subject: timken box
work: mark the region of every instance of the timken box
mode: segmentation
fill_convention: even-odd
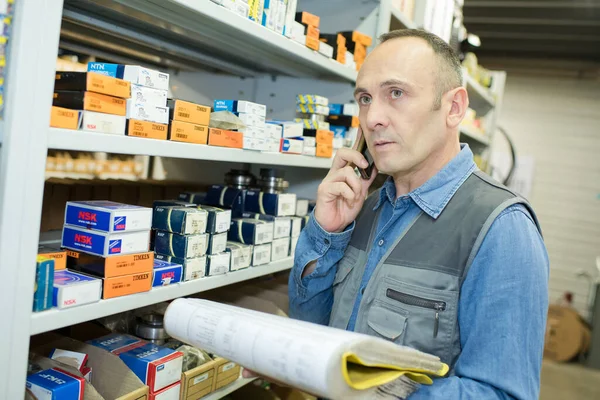
[[[67,265],[67,252],[57,247],[46,246],[41,244],[38,248],[38,257],[40,256],[46,258],[54,260],[54,270],[56,271],[65,269]]]
[[[239,242],[245,244],[249,244],[258,245],[272,242],[273,238],[273,228],[274,224],[271,222],[245,218],[234,218],[231,223],[231,226],[228,235],[229,240]]]
[[[85,382],[84,378],[59,368],[53,368],[38,372],[27,377],[26,384],[26,388],[34,395],[36,400],[84,400],[84,394]]]
[[[243,149],[243,132],[225,130],[213,128],[210,128],[209,131],[208,144],[214,146],[234,148]]]
[[[168,125],[164,124],[160,124],[147,121],[135,120],[131,119],[127,120],[126,135],[129,136],[153,139],[163,140],[167,140],[168,136]]]
[[[329,158],[331,158],[333,154],[333,144],[329,144],[317,143],[316,152],[316,157]]]
[[[183,275],[183,267],[182,265],[160,260],[155,260],[153,274],[152,287],[168,286],[169,285],[181,282]]]
[[[152,272],[143,272],[134,274],[105,278],[101,279],[103,283],[102,288],[102,299],[108,299],[149,291],[152,287],[153,279]]]
[[[252,246],[243,244],[238,242],[228,241],[226,245],[226,251],[231,254],[230,265],[230,271],[234,271],[245,268],[249,267],[251,265],[252,257]]]
[[[150,343],[147,343],[143,345],[119,354],[121,359],[140,379],[144,384],[148,385],[150,389],[150,393],[155,393],[181,380],[183,353]]]
[[[97,200],[99,201],[79,201],[67,202],[66,207],[64,223],[68,225],[77,226],[98,231],[109,232],[123,232],[146,231],[152,228],[152,208],[138,206],[125,204],[109,201]]]
[[[207,126],[172,120],[170,126],[168,140],[199,144],[207,144],[209,128]]]
[[[82,119],[81,129],[85,131],[113,134],[124,135],[126,128],[126,117],[118,115],[83,110],[81,113]]]
[[[211,110],[210,107],[176,99],[167,99],[167,106],[169,109],[169,116],[171,120],[186,122],[206,126],[208,126],[210,121],[210,114]]]
[[[114,256],[112,257],[102,257],[76,251],[67,250],[67,267],[72,270],[80,271],[85,273],[104,278],[109,278],[127,275],[133,275],[151,272],[153,268],[153,260],[154,254],[150,252],[135,254]]]
[[[354,42],[359,43],[365,46],[371,46],[372,42],[372,37],[357,31],[346,31],[344,32],[339,32],[339,34],[343,35],[346,39],[346,40],[349,45],[349,42]]]
[[[181,258],[191,258],[200,257],[206,254],[208,243],[208,234],[184,235],[180,235],[172,233],[160,231],[157,231],[155,237],[155,251],[158,253]]]
[[[53,95],[53,106],[81,110],[85,110],[124,116],[126,115],[126,100],[121,98],[114,97],[93,92],[84,92],[62,91],[56,90]]]
[[[143,253],[148,251],[150,235],[150,231],[127,232],[111,233],[89,230],[89,229],[70,226],[64,226],[61,245],[66,248],[91,254],[106,257],[115,255]]]
[[[91,72],[56,72],[54,90],[85,91],[93,92],[121,98],[131,98],[131,86],[130,82],[104,75]]]
[[[162,124],[168,124],[169,120],[169,108],[162,106],[158,106],[146,103],[137,103],[132,99],[127,100],[126,112],[126,116],[128,119],[132,119],[151,122]]]
[[[154,207],[152,227],[155,229],[184,235],[193,234],[205,233],[207,228],[208,212],[199,208],[183,207]]]
[[[214,111],[229,111],[233,113],[245,113],[252,114],[263,117],[266,116],[266,106],[262,104],[259,104],[247,101],[239,100],[215,100],[213,105]]]
[[[155,259],[181,265],[183,266],[183,281],[188,281],[201,278],[205,276],[206,270],[207,260],[206,256],[204,256],[193,258],[181,258],[155,253]]]
[[[53,294],[53,305],[60,309],[68,308],[96,302],[100,300],[101,296],[101,291],[102,281],[96,278],[66,270],[55,271],[54,275]]]
[[[50,126],[56,128],[72,129],[75,130],[79,128],[81,121],[81,111],[52,106],[51,109],[51,113]]]
[[[267,264],[271,261],[271,242],[266,244],[258,245],[253,246],[252,253],[252,266],[257,266]]]

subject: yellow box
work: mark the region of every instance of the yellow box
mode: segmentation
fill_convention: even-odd
[[[316,157],[331,158],[333,154],[333,148],[332,144],[327,144],[317,143],[316,150]]]
[[[169,140],[183,142],[201,144],[207,144],[209,128],[206,126],[173,120],[170,125],[169,132]]]
[[[170,99],[166,102],[170,112],[170,119],[173,120],[208,126],[210,121],[211,108],[210,107],[197,104],[176,99]]]
[[[226,147],[235,148],[243,148],[243,134],[242,132],[223,130],[222,129],[210,128],[209,133],[208,144],[214,146]]]
[[[80,116],[80,112],[76,110],[52,106],[51,109],[50,127],[69,129],[77,130],[79,127],[81,121]]]
[[[143,273],[133,274],[129,275],[112,277],[103,279],[103,285],[102,298],[107,299],[144,292],[150,291],[152,287],[153,274],[150,272],[145,272]]]
[[[166,140],[168,136],[168,125],[164,124],[160,124],[147,121],[143,121],[130,119],[126,130],[126,135],[130,136],[162,140]]]

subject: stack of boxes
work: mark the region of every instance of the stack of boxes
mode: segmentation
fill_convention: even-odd
[[[350,54],[351,52],[351,59],[355,62],[356,66],[356,70],[358,71],[364,62],[367,54],[367,49],[372,43],[372,37],[357,31],[348,31],[339,33],[346,38],[346,46]]]
[[[325,120],[329,114],[329,100],[322,96],[311,94],[300,94],[296,96],[296,108],[297,116],[296,121],[303,124],[303,132],[301,136],[293,139],[303,142],[302,154],[312,156],[330,158],[333,153],[333,133],[329,129],[329,125]]]
[[[167,104],[169,111],[170,124],[169,135],[169,140],[183,142],[199,144],[207,144],[208,140],[209,130],[208,126],[210,122],[210,107],[176,99],[168,99]]]
[[[267,130],[265,121],[266,115],[266,106],[264,105],[242,100],[215,100],[213,106],[214,112],[223,111],[228,111],[237,115],[247,127],[238,130],[242,135],[242,148],[248,150],[263,151],[267,151],[267,139],[271,139],[279,141],[281,134],[277,132],[273,133],[271,129]]]
[[[319,27],[320,21],[320,17],[306,12],[296,12],[295,19],[296,23],[292,25],[291,38],[299,43],[304,45],[312,50],[319,51],[320,47],[320,32]]]
[[[334,149],[338,149],[342,147],[352,147],[357,136],[358,132],[358,124],[359,106],[355,103],[348,103],[346,104],[329,104],[329,115],[330,129],[334,132],[333,147]]]
[[[325,54],[323,45],[331,46],[331,56],[329,57],[345,65],[346,63],[346,54],[347,50],[346,43],[346,38],[342,34],[336,33],[338,34],[321,34],[320,37],[321,44],[320,45],[320,53]]]
[[[301,123],[290,121],[271,120],[267,122],[265,130],[269,137],[266,141],[266,145],[267,147],[265,151],[272,152],[279,152],[283,150],[282,152],[293,152],[294,149],[291,148],[289,140],[291,138],[297,137],[302,135],[303,127]]]

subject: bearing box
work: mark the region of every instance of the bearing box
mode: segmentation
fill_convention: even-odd
[[[146,342],[141,339],[131,335],[118,333],[113,333],[85,342],[88,344],[102,349],[112,354],[117,355],[130,350],[144,345]]]
[[[153,274],[152,287],[168,286],[169,285],[181,282],[183,275],[183,267],[182,265],[160,260],[154,260],[154,269]]]
[[[124,135],[126,130],[126,117],[118,115],[83,110],[81,113],[82,119],[81,129],[85,131],[113,134]]]
[[[303,149],[303,150],[302,154],[308,156],[316,157],[316,146],[314,147],[309,146],[305,145]]]
[[[290,240],[290,256],[293,257],[295,256],[295,252],[299,237],[291,237]]]
[[[66,248],[87,253],[105,257],[114,255],[143,253],[148,251],[150,235],[150,231],[129,232],[121,233],[108,233],[70,226],[65,226],[63,230],[61,246]]]
[[[129,65],[119,65],[116,76],[132,83],[148,87],[165,91],[169,89],[169,74],[139,66]],[[88,65],[88,71],[90,66]]]
[[[59,368],[53,368],[38,372],[27,377],[26,384],[26,388],[39,400],[84,400],[84,395],[85,379],[81,377]]]
[[[168,124],[169,120],[169,111],[167,107],[153,105],[153,104],[135,102],[134,99],[127,100],[126,113],[126,118],[163,124]]]
[[[247,150],[258,151],[264,151],[266,148],[266,139],[250,137],[245,136],[244,134],[243,141],[243,149]]]
[[[211,110],[210,107],[197,104],[176,99],[167,99],[167,106],[169,109],[169,118],[173,120],[191,123],[206,126],[208,126],[210,121],[210,114]]]
[[[240,242],[244,244],[251,244],[258,245],[272,242],[273,238],[273,223],[259,220],[240,218],[234,218],[231,223],[231,227],[228,236],[229,240]]]
[[[283,129],[282,125],[270,122],[266,122],[264,129],[266,138],[281,139],[282,137]]]
[[[252,246],[243,244],[236,242],[228,241],[226,247],[226,251],[231,254],[230,265],[230,271],[234,271],[245,268],[249,267],[251,265],[252,257]]]
[[[266,121],[264,116],[260,116],[253,114],[248,113],[236,112],[237,113],[233,113],[238,116],[238,117],[245,125],[250,126],[255,126],[262,127],[265,125]]]
[[[265,126],[248,126],[244,128],[240,129],[237,130],[242,133],[244,137],[244,138],[249,137],[259,139],[265,139],[269,137],[267,133],[267,128],[268,124],[265,124]]]
[[[188,259],[169,256],[156,253],[155,255],[155,259],[177,264],[182,265],[183,267],[183,281],[188,281],[201,278],[205,276],[206,270],[207,260],[206,256]]]
[[[61,309],[92,303],[99,301],[101,297],[101,288],[102,280],[66,270],[61,271],[55,271],[54,275],[53,292],[53,305]]]
[[[316,152],[316,157],[329,158],[333,157],[333,143],[329,144],[317,143]]]
[[[38,257],[48,258],[54,260],[54,271],[66,269],[67,259],[67,255],[66,251],[56,247],[47,246],[43,245],[38,245]]]
[[[316,144],[321,144],[332,145],[333,141],[334,134],[332,131],[319,129],[318,130],[308,129],[304,129],[303,134],[304,137],[316,138],[315,139]]]
[[[300,113],[311,114],[325,115],[329,115],[329,108],[326,106],[311,104],[300,103],[296,105],[296,112]],[[322,41],[321,44],[323,44]]]
[[[269,124],[273,124],[278,125],[282,127],[282,133],[281,137],[285,138],[302,136],[302,133],[304,128],[302,122],[284,121],[269,121]]]
[[[208,234],[184,235],[180,235],[173,233],[157,231],[155,237],[155,251],[158,253],[172,256],[180,258],[191,258],[200,257],[206,254],[208,242]]]
[[[262,151],[279,153],[280,143],[281,139],[277,139],[267,138],[269,139],[265,139],[265,150]]]
[[[63,91],[56,90],[53,95],[53,106],[79,110],[86,110],[118,115],[125,116],[126,114],[126,100],[121,98],[114,97],[93,92],[85,92]]]
[[[252,255],[252,266],[257,266],[266,264],[270,263],[271,259],[271,242],[266,244],[253,246]]]
[[[45,310],[52,307],[53,301],[53,285],[55,265],[55,260],[38,255],[36,262],[36,275],[33,305],[33,311],[36,312]]]
[[[209,234],[209,242],[208,247],[207,254],[216,254],[224,252],[226,250],[227,240],[228,235],[226,231],[222,233]]]
[[[297,12],[295,16],[296,21],[306,25],[311,26],[318,27],[320,22],[320,17],[310,13],[306,12]]]
[[[311,94],[298,94],[296,97],[296,103],[299,104],[312,104],[317,105],[328,106],[329,104],[329,99],[325,97],[319,95]]]
[[[168,136],[168,125],[164,124],[153,123],[153,122],[137,120],[133,119],[128,119],[126,126],[126,135],[136,137],[153,139],[162,140],[167,140]]]
[[[302,154],[303,148],[303,142],[302,140],[292,139],[287,138],[285,139],[281,139],[280,146],[280,153],[297,154]]]
[[[300,235],[302,227],[302,218],[298,217],[291,217],[291,229],[290,236],[293,237],[297,237]]]
[[[149,400],[180,400],[181,382],[179,381],[165,388],[158,391],[158,392],[149,394]],[[247,3],[246,6],[247,8]]]
[[[212,206],[202,205],[201,208],[207,211],[208,215],[207,232],[212,234],[217,233],[227,232],[230,228],[232,215],[232,211]]]
[[[74,72],[60,71],[55,73],[55,82],[54,86],[55,90],[82,91],[88,91],[126,99],[131,97],[132,92],[130,82],[120,79],[104,75],[91,72]]]
[[[149,343],[143,345],[119,354],[120,359],[141,379],[144,384],[148,385],[150,389],[150,393],[155,393],[181,380],[183,353]]]
[[[152,223],[152,228],[160,230],[184,235],[193,234],[205,233],[207,228],[208,212],[199,208],[185,207],[159,207],[154,207]]]
[[[271,253],[271,261],[277,261],[288,257],[289,253],[290,243],[290,237],[284,237],[286,238],[274,239],[271,245],[272,250]]]
[[[246,113],[264,117],[266,116],[266,106],[262,104],[259,104],[247,101],[239,100],[215,100],[213,105],[214,111],[229,111],[233,113]]]
[[[169,132],[169,140],[174,141],[201,144],[207,144],[209,128],[206,126],[173,120],[170,125]]]
[[[208,190],[204,202],[205,203],[213,206],[230,208],[234,214],[239,215],[244,211],[244,207],[246,191],[241,189],[234,188],[222,185],[212,185]]]
[[[257,213],[253,212],[245,212],[242,214],[242,218],[246,218],[271,222],[274,224],[273,239],[276,239],[285,237],[289,237],[291,232],[291,221],[290,217],[278,217],[270,215]]]
[[[202,203],[206,196],[206,192],[184,192],[179,194],[178,199],[180,201],[186,202],[189,203],[193,203],[195,207],[196,206],[200,205]]]
[[[103,283],[102,288],[102,298],[107,299],[150,291],[152,287],[152,272],[144,272],[140,273],[105,278],[101,279]]]
[[[51,113],[50,126],[55,128],[59,128],[70,129],[75,130],[79,128],[81,121],[81,111],[58,107],[52,106],[51,109]]]
[[[304,216],[308,214],[309,200],[305,199],[297,199],[296,202],[296,209],[295,216],[300,217]]]
[[[138,254],[111,256],[113,257],[102,257],[88,254],[81,252],[68,250],[67,253],[67,267],[72,270],[81,271],[81,272],[103,278],[109,278],[127,275],[133,275],[152,272],[153,268],[153,261],[154,257],[152,252],[147,252]]]
[[[185,207],[189,208],[190,207],[195,208],[198,206],[194,203],[180,200],[176,200],[174,199],[172,200],[155,200],[153,203],[153,210],[157,207]]]
[[[228,272],[230,267],[230,258],[231,254],[227,252],[222,253],[207,255],[208,260],[206,276],[212,276],[224,274]]]
[[[152,226],[152,209],[135,205],[131,205],[108,201],[99,200],[97,201],[71,201],[66,204],[65,218],[64,223],[68,225],[80,227],[97,231],[108,232],[123,232],[146,231],[150,230]]]
[[[167,103],[167,90],[162,90],[154,88],[144,86],[136,84],[131,84],[131,101],[137,104],[145,106],[148,105],[162,107],[166,107]]]
[[[276,216],[292,216],[295,214],[296,206],[296,195],[287,193],[284,194],[264,193],[258,190],[249,190],[246,192],[245,207],[245,211]]]
[[[225,130],[213,128],[209,128],[208,144],[214,146],[235,148],[243,149],[243,133],[236,131]]]

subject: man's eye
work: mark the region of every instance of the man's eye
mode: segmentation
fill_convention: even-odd
[[[360,96],[359,99],[359,103],[362,105],[367,105],[371,103],[371,98],[368,96]]]
[[[392,99],[396,99],[401,97],[403,93],[402,90],[398,90],[396,89],[391,91],[391,97]]]

